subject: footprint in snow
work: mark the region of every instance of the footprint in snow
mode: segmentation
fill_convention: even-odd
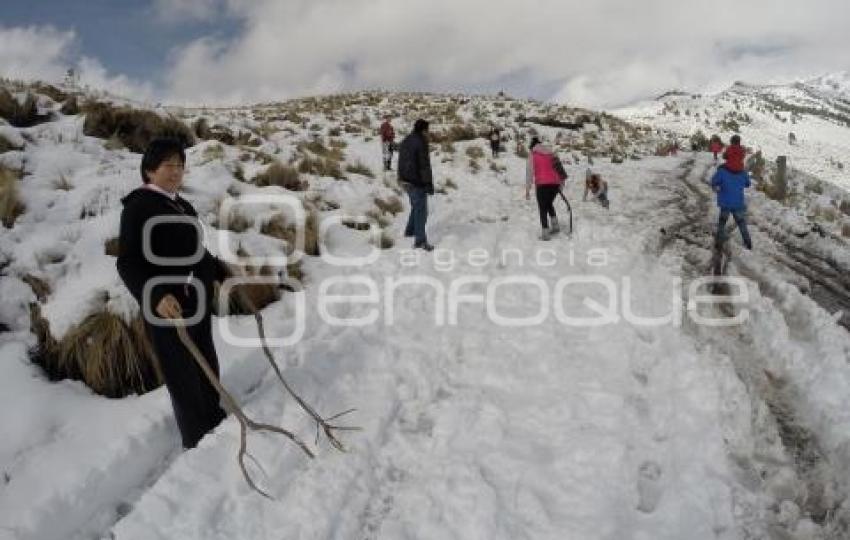
[[[637,508],[640,512],[651,513],[655,511],[661,498],[662,492],[661,480],[662,474],[662,470],[660,465],[652,461],[646,461],[639,466],[637,485],[639,500]]]

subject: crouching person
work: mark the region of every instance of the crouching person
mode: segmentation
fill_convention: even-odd
[[[586,178],[583,200],[587,200],[589,194],[591,195],[592,199],[600,203],[606,210],[609,206],[608,191],[608,183],[598,174],[593,173],[588,175]]]
[[[117,269],[122,280],[141,307],[147,332],[160,364],[185,449],[195,447],[202,437],[216,427],[226,416],[220,405],[218,394],[180,339],[174,325],[169,323],[181,319],[185,321],[187,332],[217,376],[219,372],[218,360],[213,342],[211,314],[215,281],[221,283],[227,276],[226,267],[203,247],[197,213],[190,203],[177,194],[184,177],[185,155],[181,142],[170,139],[158,139],[151,142],[144,153],[141,164],[142,185],[124,198],[121,218]]]

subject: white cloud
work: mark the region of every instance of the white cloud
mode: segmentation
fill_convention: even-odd
[[[143,100],[152,100],[155,94],[149,84],[136,82],[123,75],[110,75],[102,64],[96,59],[88,57],[80,57],[77,53],[77,35],[72,31],[61,31],[49,26],[21,28],[0,28],[0,49],[3,53],[0,57],[0,76],[12,79],[25,80],[40,80],[54,83],[62,81],[69,68],[74,68],[79,75],[81,83],[100,90],[105,90],[121,96]]]
[[[73,31],[63,32],[51,27],[0,28],[0,64],[0,74],[8,78],[24,80],[56,80],[62,78],[70,65],[68,61],[68,52],[76,38]]]
[[[816,0],[778,5],[774,0],[715,0],[700,3],[677,0],[581,0],[531,0],[504,3],[476,0],[152,0],[157,13],[167,21],[208,20],[238,31],[235,37],[225,40],[211,35],[173,48],[162,76],[152,73],[150,79],[165,81],[160,89],[110,73],[94,59],[76,57],[76,34],[47,27],[0,29],[0,74],[18,78],[60,79],[68,66],[78,64],[87,83],[132,97],[149,98],[155,94],[170,101],[189,103],[239,103],[282,99],[291,96],[367,88],[455,91],[506,90],[511,93],[595,106],[613,106],[676,88],[695,90],[719,87],[740,79],[755,82],[795,79],[850,68],[850,34],[843,28],[850,17],[850,3],[845,0]]]
[[[613,105],[676,87],[696,89],[740,79],[753,81],[800,76],[850,67],[850,36],[843,27],[850,18],[850,4],[844,0],[816,0],[780,5],[770,0],[691,2],[676,0],[645,0],[639,3],[620,0],[575,1],[531,0],[501,3],[488,0],[440,0],[399,2],[395,0],[227,0],[228,14],[239,17],[245,31],[230,42],[201,39],[175,53],[169,76],[171,98],[185,102],[237,102],[279,99],[287,96],[370,87],[446,90],[508,86],[509,90],[592,105]],[[192,3],[200,10],[209,2],[198,0]],[[549,95],[539,95],[542,89],[560,89]]]
[[[78,63],[78,71],[80,75],[80,82],[93,88],[107,91],[117,96],[131,98],[142,101],[154,101],[156,96],[152,86],[148,83],[141,83],[133,80],[123,75],[110,75],[107,70],[98,60],[88,57],[82,57]]]

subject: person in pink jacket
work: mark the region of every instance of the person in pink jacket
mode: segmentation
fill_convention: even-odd
[[[542,229],[541,239],[545,241],[550,239],[551,235],[560,232],[558,220],[554,207],[554,201],[559,192],[562,185],[567,176],[560,161],[548,147],[542,144],[538,137],[533,137],[530,144],[530,152],[528,157],[526,175],[526,189],[525,196],[527,201],[530,197],[530,188],[534,184]]]

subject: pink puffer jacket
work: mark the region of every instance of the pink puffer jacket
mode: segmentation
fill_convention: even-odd
[[[561,180],[557,172],[554,167],[553,159],[554,155],[550,149],[542,144],[539,144],[533,148],[528,160],[527,173],[527,183],[538,185],[561,185]]]

